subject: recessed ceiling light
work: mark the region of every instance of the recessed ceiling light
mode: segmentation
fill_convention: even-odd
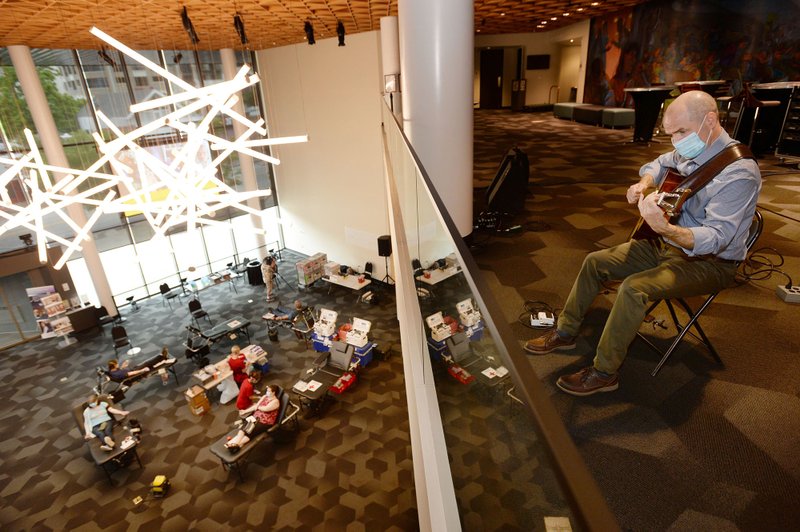
[[[541,24],[540,24],[535,27],[541,29],[542,29],[546,27],[547,26],[545,26]]]
[[[572,43],[574,42],[574,39],[570,39],[569,42]]]
[[[570,13],[569,12],[565,12],[561,15],[565,17],[571,16],[570,15]]]
[[[578,7],[577,10],[579,12],[581,12],[585,9],[582,7]]]
[[[553,16],[555,17],[551,17],[550,20],[555,21],[557,20],[557,17]]]
[[[601,3],[599,2],[591,2],[591,4],[589,5],[593,6],[597,6]]]
[[[547,20],[543,20],[541,23],[542,24],[547,24],[548,22]]]
[[[502,16],[505,16],[505,13],[503,12],[502,11],[500,15]]]

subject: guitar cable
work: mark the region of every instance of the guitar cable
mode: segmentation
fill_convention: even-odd
[[[756,250],[743,262],[739,271],[737,271],[736,278],[737,284],[745,284],[751,281],[758,281],[770,279],[773,273],[779,274],[785,277],[788,281],[786,285],[787,290],[792,288],[793,282],[791,276],[780,268],[785,263],[784,256],[774,248],[770,247],[763,247]],[[771,259],[765,252],[770,252],[778,257],[775,260]]]

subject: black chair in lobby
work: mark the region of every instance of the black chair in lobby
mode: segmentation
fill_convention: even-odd
[[[651,376],[656,376],[664,364],[687,334],[691,334],[703,344],[718,364],[722,365],[723,363],[716,350],[698,322],[699,317],[711,304],[720,292],[709,294],[697,310],[693,310],[683,298],[678,298],[659,300],[651,304],[646,313],[647,315],[661,303],[665,303],[678,333],[667,350],[663,351],[639,331],[636,335],[641,339],[652,349],[662,357],[652,372]],[[749,254],[763,230],[763,217],[760,211],[756,210],[747,238],[746,245]],[[681,306],[688,318],[688,322],[684,325],[680,325],[673,303],[674,302]],[[691,326],[697,331],[699,337],[690,332]]]
[[[200,301],[193,297],[188,303],[188,308],[191,315],[192,322],[199,328],[199,319],[204,318],[208,321],[211,326],[214,326],[208,314],[202,307]]]
[[[164,301],[168,303],[171,310],[171,300],[176,297],[180,298],[181,292],[174,290],[170,290],[168,283],[162,283],[159,287],[161,293]]]
[[[107,325],[113,324],[117,322],[119,316],[115,317],[111,317],[105,306],[95,307],[95,309],[97,322],[100,329],[101,333],[105,334],[105,329],[103,328]]]
[[[115,354],[121,348],[129,347],[129,352],[140,348],[134,348],[129,339],[126,331],[124,327],[120,325],[115,325],[111,331],[114,344]]]
[[[198,368],[202,368],[210,364],[208,357],[210,353],[210,346],[207,340],[198,335],[194,331],[190,330],[190,335],[184,345],[186,347],[185,356],[195,364]]]

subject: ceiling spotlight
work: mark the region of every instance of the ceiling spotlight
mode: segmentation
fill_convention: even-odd
[[[342,22],[338,21],[336,30],[338,38],[338,46],[345,46],[345,28]]]
[[[311,22],[307,20],[304,24],[304,32],[305,30],[307,40],[309,45],[315,45],[314,31]]]
[[[25,235],[20,235],[18,238],[28,247],[29,247],[33,246],[33,242],[32,235],[30,234],[23,234]]]
[[[177,52],[173,57],[173,61],[175,64],[179,64],[181,62],[182,58],[182,54],[181,52]]]
[[[189,36],[192,43],[196,45],[199,41],[199,38],[188,15],[186,7],[184,5],[181,16],[182,22],[184,28],[187,32]]]
[[[234,20],[233,24],[240,38],[241,44],[246,45],[248,42],[245,32],[244,24],[241,18],[238,13],[234,15]]]

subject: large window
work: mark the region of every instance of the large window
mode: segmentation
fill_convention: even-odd
[[[171,111],[170,107],[148,110],[137,115],[130,112],[130,105],[181,92],[181,87],[167,81],[112,49],[94,50],[31,50],[70,165],[75,168],[87,168],[100,157],[92,135],[98,130],[107,142],[116,137],[109,125],[99,120],[96,111],[100,111],[119,131],[128,132]],[[152,229],[140,214],[132,217],[104,214],[94,228],[94,238],[116,303],[123,306],[130,295],[138,299],[158,294],[161,282],[178,287],[181,278],[191,279],[226,268],[227,264],[262,255],[256,235],[251,229],[251,217],[233,209],[224,216],[237,215],[229,221],[235,227],[204,226],[193,231],[177,231],[164,238],[154,238]],[[26,127],[35,131],[30,114],[6,49],[0,47],[0,153],[20,155],[28,151],[23,132]],[[218,51],[140,51],[142,55],[194,86],[207,85],[223,81],[222,61]],[[82,302],[100,304],[86,263],[79,253],[66,264]],[[268,246],[273,249],[281,238],[273,195],[261,199]],[[152,150],[186,141],[172,129],[163,126],[138,142]],[[220,165],[219,172],[225,183],[239,191],[245,190],[239,158],[234,155]],[[246,117],[255,120],[262,115],[258,86],[241,93]],[[272,188],[272,169],[267,163],[254,160],[258,189]],[[216,117],[211,125],[213,134],[229,139],[235,138],[232,121],[228,118]],[[10,183],[8,189],[15,202],[27,203],[23,187]],[[237,65],[252,64],[250,53],[237,52]],[[203,118],[205,110],[188,118],[196,121]]]

